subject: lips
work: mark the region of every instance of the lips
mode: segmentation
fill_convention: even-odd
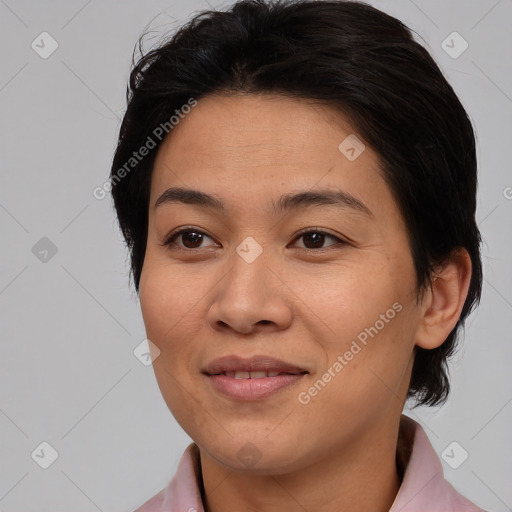
[[[237,402],[261,401],[294,386],[310,372],[300,366],[267,356],[257,356],[250,358],[243,358],[235,356],[227,356],[213,361],[204,368],[202,373],[206,375],[210,384],[215,391],[224,397]]]
[[[296,375],[308,373],[308,371],[296,365],[268,356],[256,356],[249,358],[244,358],[236,356],[227,356],[216,359],[207,365],[202,372],[210,376],[217,375],[224,375],[238,379],[246,379],[248,378],[255,379],[267,377],[274,377],[280,374],[285,374]]]
[[[278,375],[288,375],[291,373],[276,371],[261,370],[263,371],[230,371],[222,372],[221,375],[225,375],[228,377],[238,379],[257,379],[269,377],[274,377]]]

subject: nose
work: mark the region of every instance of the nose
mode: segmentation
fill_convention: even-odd
[[[283,277],[279,276],[279,267],[264,251],[255,261],[249,262],[245,260],[236,253],[233,255],[231,268],[218,283],[212,296],[212,302],[207,314],[208,323],[215,330],[226,332],[230,330],[243,334],[248,334],[261,331],[273,332],[285,329],[290,326],[293,317],[292,304],[292,297]]]

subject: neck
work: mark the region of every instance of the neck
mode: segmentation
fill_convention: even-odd
[[[220,464],[201,449],[201,467],[204,489],[205,512],[224,512],[228,509],[235,510],[266,512],[282,512],[283,508],[291,512],[303,512],[308,509],[317,512],[330,512],[343,510],[343,512],[388,512],[398,492],[401,482],[396,463],[396,454],[399,422],[399,418],[395,421],[377,425],[337,451],[332,450],[314,464],[300,468],[290,473],[273,475],[270,471],[263,475],[231,470]]]

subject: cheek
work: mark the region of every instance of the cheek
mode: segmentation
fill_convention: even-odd
[[[356,394],[373,393],[380,385],[385,392],[385,386],[379,383],[379,379],[395,384],[401,377],[412,351],[416,318],[414,314],[415,300],[408,284],[413,281],[413,271],[402,265],[402,273],[393,265],[380,265],[367,265],[366,270],[355,265],[350,269],[337,267],[329,274],[308,275],[295,280],[297,295],[303,299],[304,316],[311,319],[310,330],[326,352],[327,367],[322,370],[337,374],[336,383],[346,389],[350,389]],[[337,372],[332,367],[341,355],[343,370]]]
[[[180,283],[176,283],[170,278],[173,274],[153,264],[153,260],[148,258],[142,271],[139,289],[140,304],[147,337],[159,348],[159,355],[153,362],[153,370],[162,395],[169,409],[180,423],[187,424],[193,411],[194,401],[190,402],[186,398],[193,394],[190,379],[193,374],[192,362],[194,353],[194,346],[193,339],[197,331],[197,324],[194,320],[194,312],[193,305],[196,301],[190,299]]]
[[[179,327],[179,318],[186,318],[187,304],[186,288],[172,279],[172,275],[163,268],[155,264],[150,259],[145,261],[141,276],[139,291],[141,310],[148,338],[152,341],[162,350],[169,348],[169,341]]]
[[[195,283],[191,276],[153,258],[149,258],[145,261],[141,277],[139,291],[141,309],[147,337],[159,348],[162,358],[156,360],[160,364],[165,361],[165,366],[168,371],[183,373],[190,365],[199,341],[199,334],[205,318],[205,302],[201,300],[205,293],[205,284]],[[158,370],[157,364],[154,371]]]
[[[169,317],[173,314],[166,305],[167,298],[163,293],[162,285],[156,277],[155,273],[147,269],[146,263],[141,276],[141,280],[139,288],[139,295],[142,315],[148,337],[156,344],[160,347],[161,341],[161,337],[165,328],[165,324],[171,320]]]
[[[329,269],[319,269],[311,272],[290,276],[290,282],[294,283],[293,290],[299,299],[304,315],[311,319],[312,325],[316,325],[317,334],[323,339],[329,341],[329,345],[342,349],[345,344],[356,338],[359,333],[372,326],[379,320],[381,314],[385,314],[400,297],[401,293],[395,284],[396,280],[390,274],[390,269],[384,269],[376,263],[372,265],[354,264],[336,265]]]

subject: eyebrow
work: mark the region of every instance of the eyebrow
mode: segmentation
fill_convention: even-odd
[[[341,190],[325,189],[327,190],[306,191],[304,192],[285,194],[280,197],[276,204],[273,200],[272,204],[276,212],[281,212],[298,209],[302,207],[317,206],[336,206],[344,209],[348,208],[365,214],[370,217],[373,217],[371,210],[360,200],[351,194]],[[196,190],[179,187],[173,187],[164,191],[157,199],[154,206],[155,209],[162,205],[176,203],[189,204],[224,212],[227,210],[219,198],[203,192]]]

